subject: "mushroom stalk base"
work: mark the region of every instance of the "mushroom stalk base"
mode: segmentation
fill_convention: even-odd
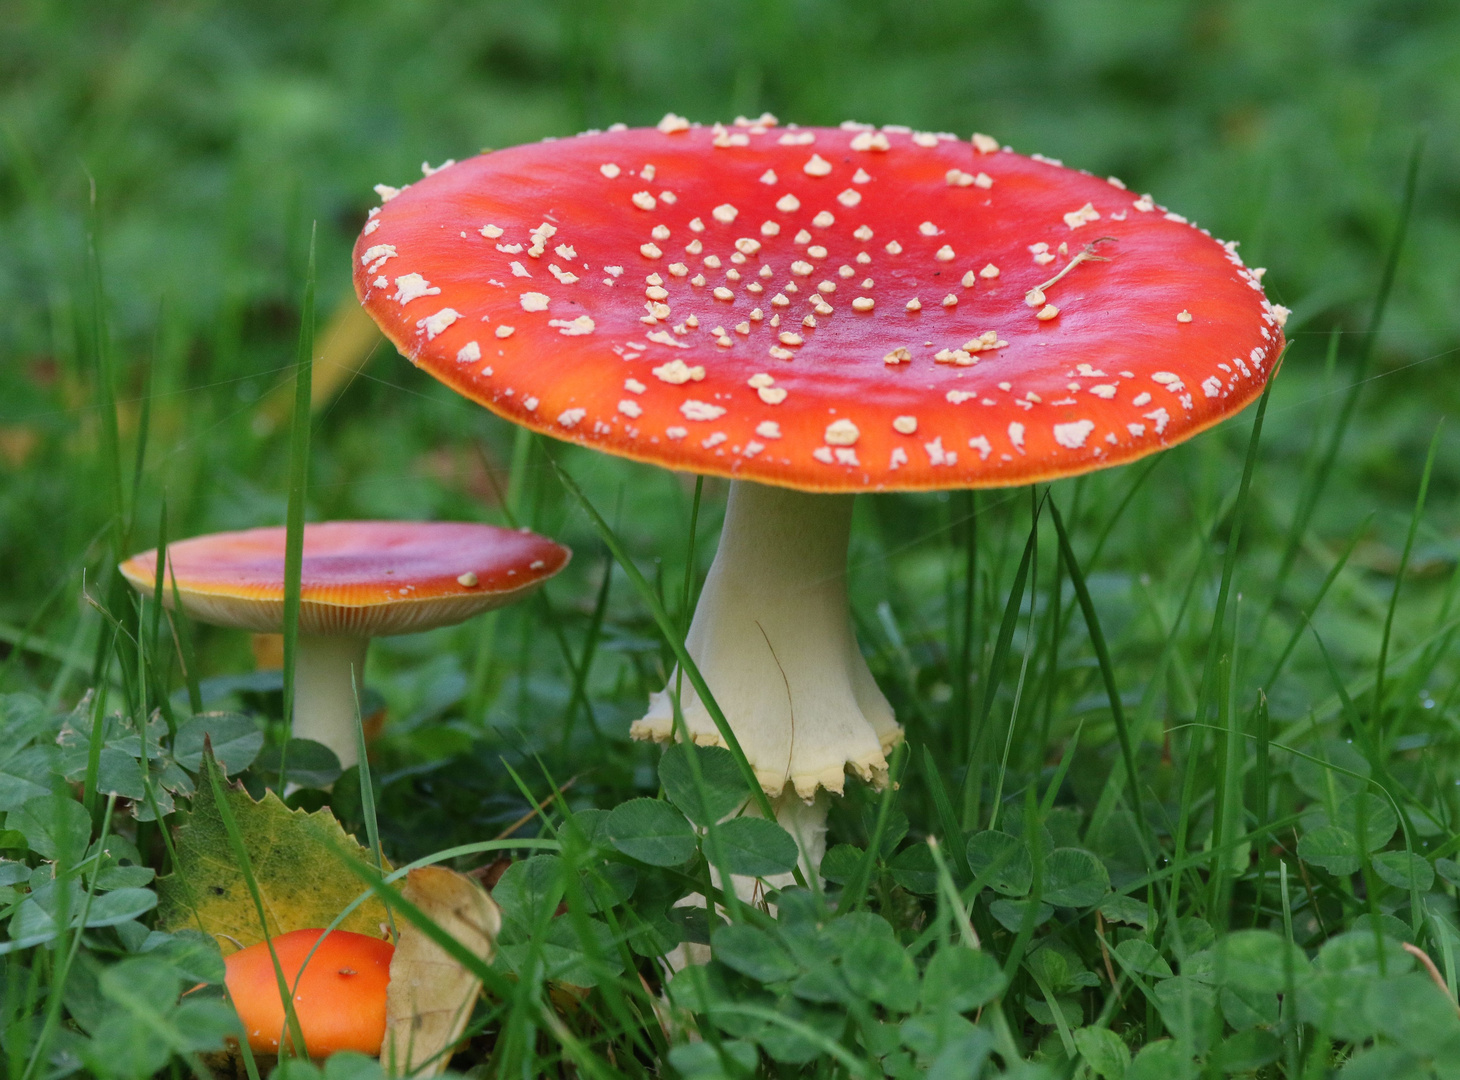
[[[366,638],[300,635],[296,662],[292,732],[293,737],[313,740],[329,747],[346,769],[358,763],[357,702],[363,700],[363,674],[369,642]]]
[[[869,672],[852,630],[846,580],[846,564],[853,496],[811,494],[744,481],[732,483],[720,542],[685,643],[745,752],[765,792],[777,797],[789,784],[800,798],[810,802],[820,787],[841,794],[847,769],[874,783],[886,782],[887,753],[903,736],[891,708]],[[677,671],[630,731],[635,738],[667,741],[674,736],[672,695],[680,681]],[[686,678],[678,689],[689,735],[699,745],[724,743],[711,717]]]
[[[800,853],[798,863],[806,882],[819,875],[819,868],[826,850],[827,819],[831,797],[824,791],[818,791],[812,800],[804,801],[791,791],[772,801],[775,820],[795,838]],[[744,903],[765,907],[774,916],[777,906],[766,902],[766,893],[793,886],[795,874],[787,872],[762,879],[737,875],[730,877],[737,897]],[[713,957],[709,946],[686,941],[669,952],[667,960],[672,970],[679,971],[689,964],[706,964]],[[704,895],[696,893],[678,900],[676,907],[708,907]],[[756,817],[764,816],[752,801],[744,810],[745,816]],[[721,887],[722,878],[716,867],[710,866],[710,876],[715,887]],[[717,904],[717,912],[724,916],[726,910]]]

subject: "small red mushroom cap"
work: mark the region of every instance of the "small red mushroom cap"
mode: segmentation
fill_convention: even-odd
[[[1259,394],[1282,347],[1286,310],[1271,304],[1234,249],[1144,196],[1050,160],[1011,153],[983,135],[969,141],[899,128],[776,128],[768,117],[729,129],[699,127],[672,117],[655,129],[619,130],[497,151],[436,171],[405,189],[386,189],[355,247],[353,272],[360,300],[403,354],[460,393],[533,430],[663,466],[820,491],[1006,486],[1127,462],[1180,441],[1241,409]]]
[[[476,614],[515,601],[561,570],[571,557],[569,549],[537,534],[476,524],[361,521],[340,521],[305,525],[299,630],[305,634],[367,637],[416,632],[462,621]],[[283,619],[285,528],[271,527],[203,536],[172,543],[168,549],[169,575],[164,582],[163,599],[171,607],[172,574],[187,613],[211,624],[264,632],[279,632]],[[126,560],[119,569],[134,587],[150,596],[154,587],[157,554],[155,548]]]
[[[335,930],[309,955],[324,930],[303,928],[271,939],[285,980],[294,990],[293,1006],[310,1056],[318,1058],[346,1050],[379,1055],[386,1023],[386,997],[394,946],[387,942],[356,933]],[[227,989],[240,1018],[250,1047],[257,1052],[276,1053],[286,1032],[286,1016],[268,943],[262,942],[232,953],[225,959]]]

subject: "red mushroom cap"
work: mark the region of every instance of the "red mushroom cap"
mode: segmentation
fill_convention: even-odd
[[[533,533],[468,523],[343,521],[305,525],[299,629],[305,634],[367,637],[415,632],[460,622],[478,613],[512,602],[561,570],[571,556],[568,548]],[[175,574],[184,606],[191,615],[212,624],[265,632],[279,632],[283,619],[285,528],[271,527],[201,536],[168,545],[169,578],[164,582],[164,599],[171,603],[171,574]],[[150,594],[155,587],[156,549],[127,559],[120,569],[135,588]]]
[[[355,247],[354,278],[361,301],[402,353],[462,394],[533,430],[663,466],[819,491],[1004,486],[1063,476],[1128,461],[1181,441],[1241,408],[1259,394],[1282,346],[1286,310],[1269,304],[1235,249],[1114,182],[1001,149],[994,140],[861,127],[776,129],[768,118],[731,129],[697,127],[671,116],[656,129],[619,130],[497,151],[439,170],[404,190],[387,189]],[[1042,298],[1033,291],[1076,263]]]
[[[309,953],[324,931],[320,929],[300,929],[271,939],[285,979],[294,990],[293,1005],[309,1054],[316,1058],[347,1050],[378,1056],[386,1024],[386,996],[394,947],[388,942],[355,933],[337,930],[330,933],[309,958]],[[226,984],[251,1048],[257,1052],[276,1053],[286,1029],[286,1020],[268,942],[261,942],[226,957]]]

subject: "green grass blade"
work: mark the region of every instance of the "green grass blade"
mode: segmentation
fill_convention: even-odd
[[[74,645],[70,648],[48,640],[38,630],[53,605],[67,590],[74,580],[76,573],[82,570],[87,560],[83,555],[60,573],[46,594],[35,606],[23,627],[11,627],[0,622],[0,639],[12,646],[9,654],[0,665],[0,689],[6,685],[13,669],[27,649],[31,649],[38,654],[63,662],[62,673],[84,666],[89,662]],[[83,550],[88,551],[105,536],[107,530],[104,526],[85,544]],[[63,680],[63,675],[59,673],[51,689],[53,694]],[[77,628],[78,635],[86,629],[84,621],[78,620]]]
[[[924,777],[934,804],[939,824],[943,832],[943,842],[950,853],[958,873],[959,884],[965,883],[972,878],[971,868],[968,864],[962,830],[931,749],[926,744],[923,748]]]
[[[1275,580],[1277,587],[1270,593],[1260,627],[1273,614],[1281,597],[1282,589],[1301,549],[1312,510],[1305,507],[1311,497],[1315,507],[1332,463],[1320,448],[1323,442],[1320,421],[1327,416],[1317,416],[1304,456],[1303,484],[1298,507],[1289,523]],[[1327,398],[1336,369],[1340,345],[1343,339],[1342,328],[1335,324],[1329,332],[1323,368],[1323,387]],[[1342,403],[1338,414],[1342,417]],[[1348,394],[1354,393],[1350,386]]]
[[[314,349],[314,317],[316,274],[316,226],[311,235],[295,369],[295,394],[290,437],[289,479],[286,533],[283,617],[284,659],[283,670],[283,704],[285,727],[285,751],[280,763],[278,784],[281,792],[287,788],[287,741],[293,728],[294,693],[297,659],[304,531],[310,448],[312,362]]]
[[[86,247],[86,269],[90,322],[89,328],[92,371],[100,437],[98,456],[113,523],[112,543],[114,562],[119,563],[126,557],[125,512],[115,380],[106,317],[106,300],[99,249],[99,224],[94,183],[91,190]]]
[[[1261,685],[1269,689],[1275,684],[1292,653],[1306,631],[1309,622],[1329,590],[1343,570],[1373,517],[1372,513],[1367,515],[1356,530],[1339,558],[1330,569],[1323,582],[1313,598],[1304,609],[1287,643],[1275,662],[1267,678]]]
[[[155,332],[152,353],[145,363],[143,369],[143,380],[134,457],[132,481],[130,492],[130,516],[135,521],[136,508],[142,482],[149,438],[156,362],[156,357],[160,347],[162,319],[160,310]]]
[[[219,777],[217,765],[205,740],[204,768],[221,821],[227,835],[232,856],[247,886],[275,972],[277,986],[286,1016],[286,1024],[294,1055],[302,1058],[307,1055],[307,1049],[293,1004],[293,997],[268,928],[268,920],[263,901],[248,853]]]
[[[1038,591],[1038,523],[1040,507],[1036,501],[1032,509],[1033,522],[1031,533],[1034,549],[1030,565],[1029,604],[1025,645],[1010,711],[1006,738],[997,773],[994,793],[991,801],[988,828],[992,831],[996,826],[1015,732],[1017,727],[1030,660],[1038,638],[1035,609]]]
[[[150,623],[145,637],[138,636],[143,643],[151,674],[157,703],[171,736],[175,736],[177,727],[176,718],[172,708],[168,687],[169,669],[159,667],[157,661],[164,651],[160,643],[160,629],[163,604],[167,546],[167,500],[165,490],[161,500],[158,529],[157,554],[154,570],[154,582],[151,600]]]
[[[634,563],[617,535],[597,511],[569,474],[549,455],[548,460],[564,487],[581,508],[623,569],[647,606],[675,655],[676,659],[696,691],[735,761],[757,806],[768,820],[775,821],[775,814],[748,761],[739,741],[686,648],[676,626],[653,588]]]
[[[384,872],[384,858],[376,810],[372,771],[369,761],[358,689],[363,681],[363,673],[358,676],[352,671],[352,686],[355,696],[355,729],[357,748],[361,809],[372,859],[377,870]],[[393,914],[387,906],[387,916],[390,923],[392,936],[398,936]]]
[[[1313,514],[1331,475],[1368,374],[1369,367],[1393,288],[1400,256],[1411,220],[1426,137],[1421,132],[1412,148],[1407,167],[1403,199],[1393,235],[1386,253],[1375,301],[1361,346],[1356,354],[1352,379],[1316,474],[1305,489],[1292,523],[1287,541],[1271,591],[1271,603],[1278,603]]]
[[[1424,512],[1424,508],[1444,421],[1437,426],[1432,438],[1421,477],[1419,488],[1385,617],[1377,661],[1372,703],[1372,710],[1380,741],[1383,741],[1383,712],[1386,669],[1393,624],[1403,580],[1408,568],[1418,528]]]
[[[981,798],[981,760],[984,737],[1016,627],[1025,589],[1037,543],[1038,517],[1036,513],[1005,608],[984,684],[977,730],[969,733],[969,753],[963,791],[963,824],[966,829],[975,827],[980,814],[979,805]]]
[[[391,886],[374,868],[360,862],[344,851],[337,851],[336,855],[344,866],[367,886],[371,893],[402,914],[405,919],[416,927],[483,983],[491,993],[506,997],[512,996],[512,983],[486,961],[472,953],[433,920]],[[545,905],[548,916],[552,915],[554,907]]]
[[[681,637],[687,635],[692,617],[694,595],[697,582],[697,529],[703,493],[704,478],[701,474],[696,479],[686,545],[684,578],[680,609]]]
[[[1277,359],[1259,401],[1249,439],[1236,499],[1231,512],[1231,524],[1224,556],[1222,572],[1197,703],[1196,720],[1205,721],[1215,684],[1213,680],[1226,631],[1226,613],[1239,553],[1241,534],[1247,511],[1252,477],[1255,471],[1265,416],[1272,389],[1281,369],[1286,350]]]
[[[1139,470],[1119,502],[1104,523],[1091,551],[1089,561],[1093,565],[1097,563],[1110,536],[1134,498],[1157,468],[1169,455],[1163,453],[1150,456],[1139,465]]]
[[[1134,751],[1112,663],[1100,623],[1082,571],[1074,554],[1057,504],[1051,499],[1049,504],[1063,559],[1094,650],[1105,688],[1127,776],[1132,809],[1142,841],[1144,854],[1149,866],[1153,857],[1154,845],[1140,790],[1140,775],[1136,768]]]
[[[158,523],[157,556],[155,562],[151,617],[148,636],[149,648],[154,657],[160,650],[160,627],[164,596],[164,586],[167,570],[168,528],[167,513],[167,497],[165,491],[162,496]]]
[[[84,938],[83,930],[96,892],[100,869],[99,862],[83,895],[82,907],[74,934],[67,935],[69,921],[69,905],[63,900],[57,915],[58,932],[56,952],[58,959],[49,989],[45,1017],[21,1080],[29,1080],[42,1060],[60,1020],[65,990],[76,957]],[[109,794],[99,834],[98,845],[100,852],[110,834],[110,828],[116,797]],[[57,876],[65,884],[69,883],[69,876],[78,869],[74,865],[68,869],[57,866]]]
[[[82,802],[89,815],[94,812],[100,757],[103,746],[105,732],[108,670],[120,633],[119,629],[113,628],[110,639],[111,644],[107,651],[107,658],[103,663],[101,677],[94,690],[91,712],[91,729],[89,734],[87,764],[83,782]]]
[[[570,738],[580,706],[587,715],[594,734],[602,744],[603,736],[587,698],[587,682],[601,638],[602,627],[606,612],[612,579],[613,559],[610,554],[605,560],[603,579],[599,589],[581,650],[574,670],[569,700],[564,713],[560,743],[565,754],[570,746]]]
[[[1254,473],[1267,406],[1286,353],[1286,347],[1276,361],[1259,401],[1245,456],[1242,475],[1231,511],[1231,526],[1224,555],[1222,573],[1198,691],[1193,726],[1188,740],[1179,814],[1175,831],[1175,860],[1179,863],[1184,860],[1197,772],[1201,756],[1197,740],[1201,738],[1217,679],[1226,639],[1227,606],[1239,551],[1242,528],[1246,515],[1252,477]],[[1180,878],[1173,883],[1171,906],[1173,916],[1179,905]]]
[[[957,661],[954,668],[956,710],[954,715],[955,759],[965,757],[972,724],[972,693],[973,657],[978,571],[978,524],[976,492],[954,492],[951,505],[964,513],[955,516],[962,519],[964,565],[961,604],[961,623],[957,637]]]
[[[880,851],[895,794],[902,778],[902,773],[908,756],[906,743],[902,742],[895,747],[889,767],[888,781],[880,796],[877,815],[869,845],[852,879],[848,882],[838,905],[838,912],[852,911],[861,906],[871,882],[876,865],[881,857]]]
[[[203,705],[191,624],[183,605],[174,569],[169,566],[170,586],[174,604],[168,615],[183,671],[189,697],[190,707],[194,715],[203,712]]]

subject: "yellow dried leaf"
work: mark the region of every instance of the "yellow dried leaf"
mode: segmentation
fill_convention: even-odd
[[[365,887],[343,862],[346,857],[368,862],[368,852],[344,830],[327,807],[312,813],[288,808],[272,791],[257,802],[238,784],[224,790],[263,899],[270,936],[301,929],[326,927]],[[225,952],[264,940],[257,912],[241,869],[237,864],[208,782],[202,783],[186,821],[177,832],[178,863],[173,873],[158,880],[159,928],[170,931],[201,928],[220,938]],[[346,919],[340,929],[378,937],[388,917],[383,904],[372,896]]]
[[[382,1058],[396,1075],[436,1076],[448,1066],[453,1046],[460,1040],[481,988],[481,982],[412,923],[398,918],[399,936],[391,966],[387,1002],[387,1026]],[[489,962],[501,924],[500,909],[474,880],[443,867],[425,867],[409,871],[401,894],[473,954]]]

